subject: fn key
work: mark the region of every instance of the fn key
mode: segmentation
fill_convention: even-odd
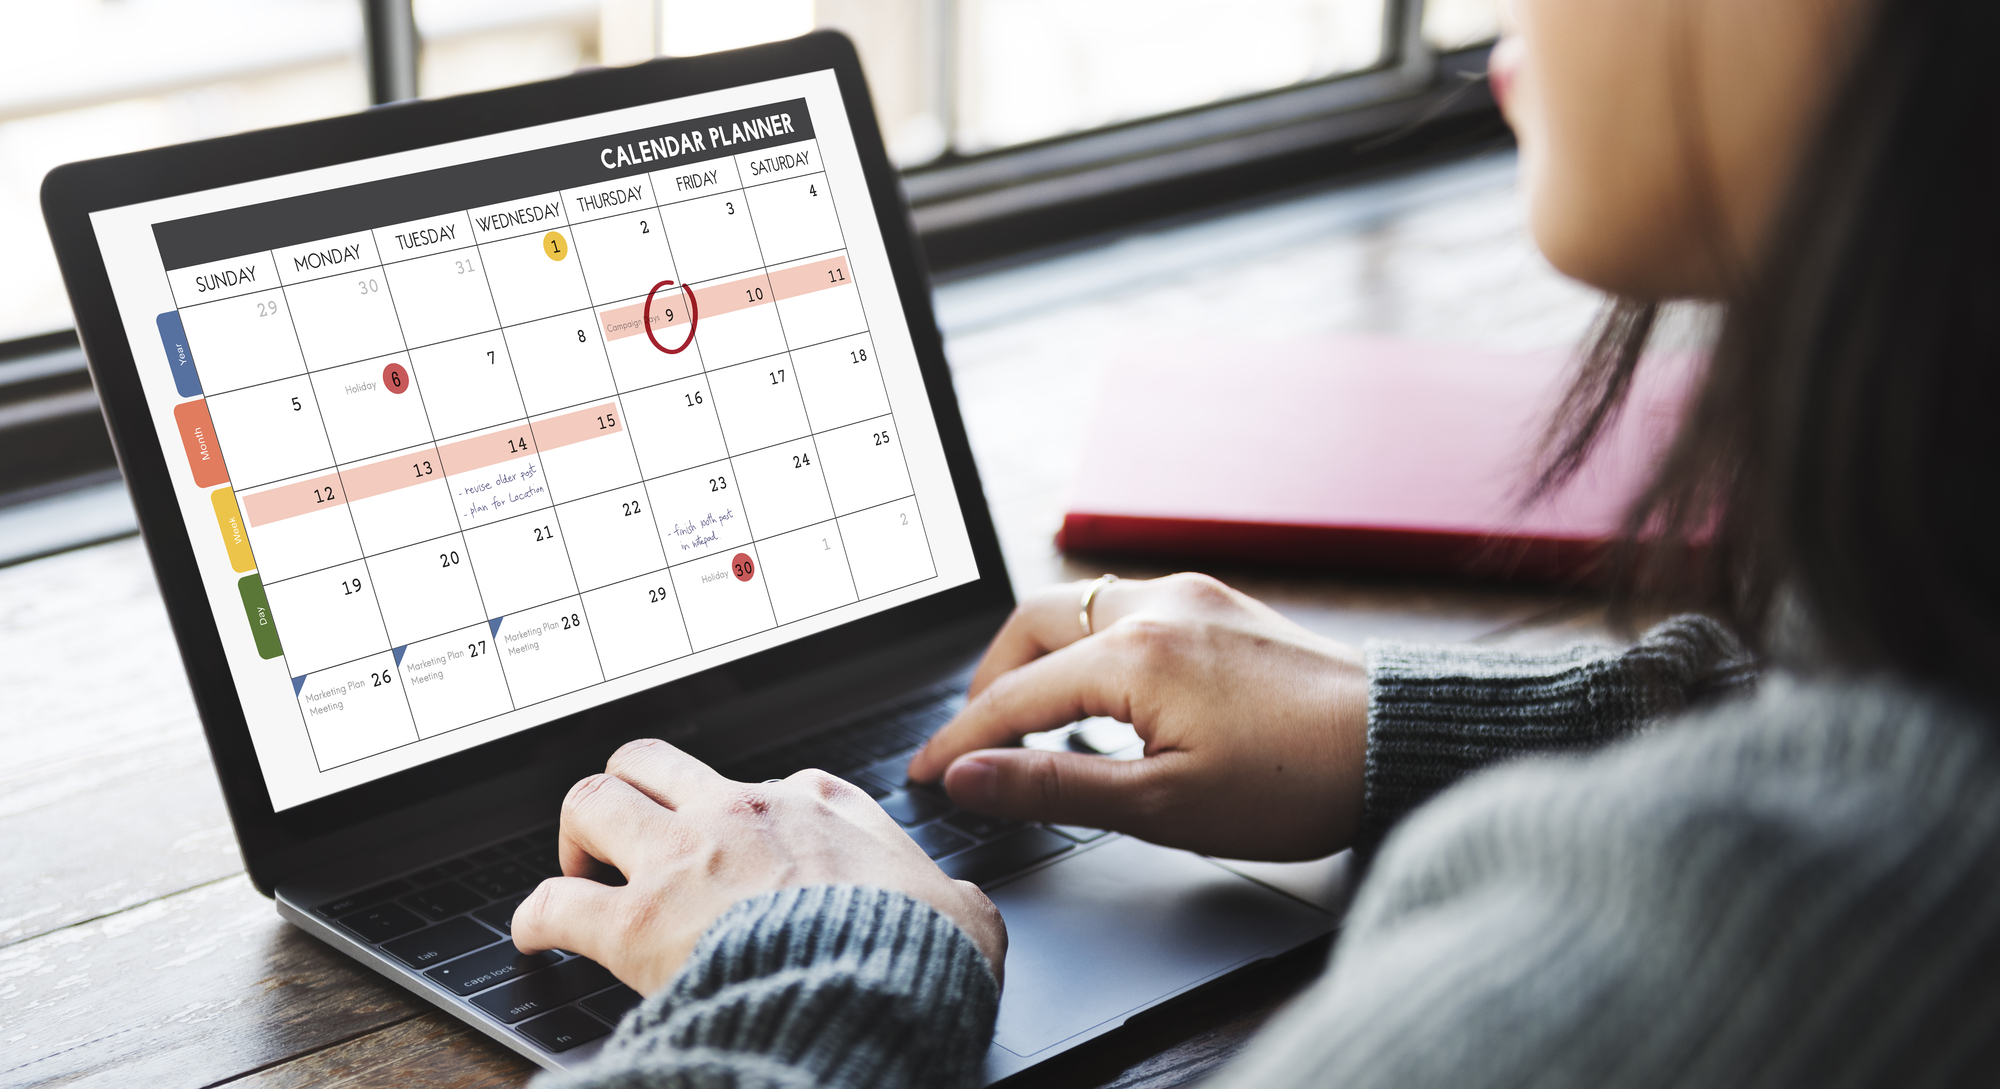
[[[612,1030],[576,1007],[565,1007],[517,1026],[520,1032],[545,1050],[559,1053],[607,1035]]]

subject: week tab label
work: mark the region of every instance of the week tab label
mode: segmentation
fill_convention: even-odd
[[[249,542],[232,488],[223,487],[210,494],[218,523],[233,569],[238,572],[250,571],[255,565]]]
[[[181,397],[200,397],[203,392],[178,309],[158,314],[157,324],[177,391]]]

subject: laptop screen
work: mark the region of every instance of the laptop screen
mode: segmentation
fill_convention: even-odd
[[[835,76],[831,69],[92,213],[91,219],[272,803],[279,811],[977,579],[978,569]]]

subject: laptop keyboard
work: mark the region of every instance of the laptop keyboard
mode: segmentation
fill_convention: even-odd
[[[521,955],[510,942],[513,910],[543,878],[560,874],[554,823],[519,837],[499,842],[321,905],[317,912],[504,1024],[544,1051],[558,1053],[606,1036],[641,997],[592,960],[561,951]],[[958,810],[938,789],[905,783],[904,770],[917,749],[963,705],[962,695],[906,705],[810,739],[805,743],[719,769],[732,780],[762,782],[816,766],[864,789],[952,877],[986,884],[1105,835],[1093,830],[1032,824]]]

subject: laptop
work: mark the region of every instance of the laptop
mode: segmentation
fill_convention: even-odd
[[[962,705],[971,666],[1014,602],[951,387],[924,266],[851,43],[826,33],[730,53],[678,59],[68,165],[45,180],[43,203],[79,328],[252,880],[289,921],[546,1069],[587,1062],[640,996],[591,960],[559,951],[524,957],[508,938],[513,906],[556,867],[558,801],[625,740],[660,736],[745,782],[820,766],[867,790],[949,874],[981,884],[1005,913],[1012,941],[988,1081],[1023,1071],[1218,977],[1331,932],[1334,913],[1208,859],[1093,830],[1024,824],[957,810],[943,794],[903,781],[907,758]]]

